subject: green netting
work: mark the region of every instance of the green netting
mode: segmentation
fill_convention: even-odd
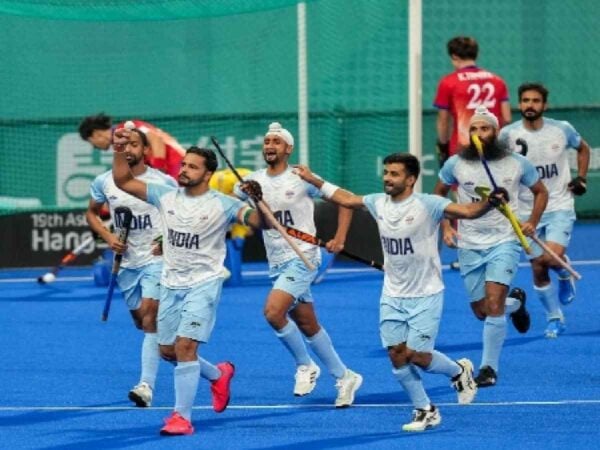
[[[297,6],[295,1],[129,1],[0,1],[0,25],[3,31],[3,61],[0,65],[0,190],[0,208],[10,212],[18,206],[40,205],[44,208],[86,206],[88,181],[110,166],[110,155],[101,154],[79,139],[76,130],[80,117],[103,111],[117,119],[142,118],[163,128],[186,144],[208,144],[211,134],[219,137],[236,165],[256,168],[261,164],[260,139],[270,121],[279,120],[297,136],[298,126]],[[361,194],[380,190],[381,158],[391,152],[408,150],[408,0],[317,0],[306,3],[307,21],[310,158],[311,167],[320,174]],[[574,2],[510,0],[494,3],[493,13],[475,1],[423,1],[423,97],[424,189],[431,189],[437,168],[432,152],[435,139],[435,116],[431,106],[438,79],[451,69],[445,50],[445,41],[458,34],[474,34],[481,46],[479,64],[502,75],[507,80],[515,106],[516,87],[525,80],[541,80],[551,89],[551,116],[571,121],[593,147],[600,147],[600,61],[595,43],[600,41],[595,0],[579,0]],[[600,214],[599,161],[594,149],[589,196],[576,200],[579,213]]]

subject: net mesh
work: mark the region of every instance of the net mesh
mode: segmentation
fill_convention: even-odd
[[[103,111],[118,121],[131,118],[144,119],[169,132],[183,144],[210,145],[209,136],[216,136],[235,165],[254,169],[262,166],[261,139],[270,121],[279,121],[298,138],[297,5],[289,0],[199,2],[178,0],[131,0],[86,2],[85,1],[0,1],[0,25],[3,31],[4,64],[0,65],[0,88],[4,94],[0,107],[0,211],[9,213],[21,208],[52,208],[83,207],[87,204],[89,181],[111,166],[111,155],[94,150],[79,138],[76,130],[81,117]],[[309,160],[313,171],[360,194],[381,190],[381,159],[390,152],[408,150],[408,1],[315,0],[306,3],[309,111]],[[495,4],[493,13],[474,0],[423,2],[423,168],[424,190],[431,191],[438,167],[433,154],[435,138],[435,113],[430,107],[439,78],[451,70],[445,50],[445,41],[458,34],[474,35],[480,43],[480,65],[501,75],[508,82],[514,107],[517,85],[526,80],[541,80],[551,89],[551,117],[569,120],[593,147],[600,146],[600,77],[600,60],[595,53],[600,32],[594,21],[596,4],[593,0],[530,2],[508,0]],[[600,167],[598,152],[594,148],[588,195],[576,201],[579,213],[600,214],[600,189],[594,181]]]

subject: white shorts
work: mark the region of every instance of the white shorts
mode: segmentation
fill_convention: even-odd
[[[216,278],[190,288],[184,289],[172,289],[162,286],[157,321],[158,344],[165,345],[171,345],[175,343],[176,337],[184,337],[204,343],[208,342],[216,321],[217,308],[220,300],[223,278]]]

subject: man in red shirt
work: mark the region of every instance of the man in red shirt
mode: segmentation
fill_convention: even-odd
[[[512,120],[507,87],[503,79],[497,75],[477,66],[476,61],[478,54],[478,42],[472,37],[458,36],[448,41],[447,48],[450,59],[455,71],[445,76],[440,80],[433,106],[439,110],[436,123],[438,156],[441,165],[460,148],[469,145],[469,120],[478,106],[484,106],[499,119],[500,127]],[[452,133],[450,133],[451,125],[452,121]]]
[[[150,144],[151,152],[147,162],[152,167],[158,169],[168,174],[177,179],[179,173],[181,160],[185,154],[185,149],[169,134],[149,123],[134,119],[132,121],[138,129],[145,133]],[[111,118],[103,113],[97,115],[85,117],[79,125],[79,133],[82,139],[87,141],[95,147],[101,150],[108,150],[111,146],[113,130],[124,127],[124,123],[117,124],[113,127]]]

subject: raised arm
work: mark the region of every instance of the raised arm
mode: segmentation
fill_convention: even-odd
[[[125,151],[129,141],[129,131],[124,129],[119,129],[115,131],[113,139],[114,156],[113,159],[113,167],[112,171],[114,180],[118,188],[128,193],[145,201],[147,200],[147,184],[135,178],[130,169],[126,158]]]
[[[327,182],[313,174],[307,166],[301,165],[294,165],[294,171],[302,179],[320,189],[326,199],[346,208],[359,209],[364,207],[363,197],[354,194],[339,187]],[[339,221],[338,223],[338,231],[339,229]]]

